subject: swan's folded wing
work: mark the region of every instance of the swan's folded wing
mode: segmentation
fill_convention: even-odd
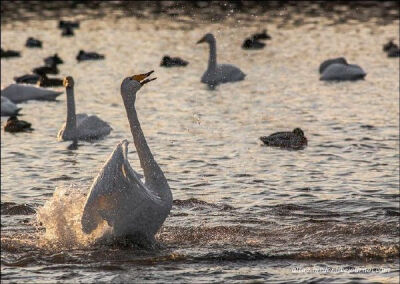
[[[111,226],[117,222],[121,216],[125,217],[133,212],[142,205],[149,202],[157,202],[158,197],[152,194],[145,186],[138,175],[130,166],[126,155],[128,142],[124,139],[115,149],[92,184],[84,209],[81,221],[83,232],[89,233],[96,229],[98,225],[102,220],[106,220]]]
[[[108,123],[102,120],[95,115],[87,116],[89,115],[83,114],[78,114],[77,117],[77,126],[78,136],[82,139],[88,139],[100,137],[108,135],[110,133],[112,129]]]

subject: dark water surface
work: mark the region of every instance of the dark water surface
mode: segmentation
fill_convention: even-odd
[[[271,22],[267,27],[272,39],[262,51],[245,51],[240,48],[243,38],[267,26],[259,18],[245,24],[235,17],[216,24],[197,24],[165,20],[105,17],[100,20],[84,20],[73,38],[62,38],[56,20],[34,20],[3,23],[1,27],[2,48],[22,50],[22,58],[1,60],[1,88],[13,82],[12,77],[22,75],[42,64],[42,59],[56,52],[64,59],[60,76],[72,75],[75,79],[77,112],[94,113],[110,123],[114,129],[108,138],[91,143],[81,142],[77,150],[67,150],[69,142],[57,142],[56,135],[66,116],[65,95],[56,102],[30,102],[21,104],[23,119],[29,121],[35,129],[32,133],[12,134],[1,132],[1,272],[3,282],[105,282],[109,283],[146,282],[244,282],[259,283],[267,281],[291,283],[304,281],[369,283],[374,282],[395,283],[399,281],[399,93],[399,60],[387,58],[381,46],[399,33],[399,20],[381,26],[373,16],[368,22],[351,21],[333,24],[330,19],[316,17],[299,25],[281,27]],[[98,239],[106,229],[106,224],[87,237],[80,229],[80,215],[86,194],[95,176],[118,142],[125,138],[132,140],[119,91],[120,83],[125,76],[154,69],[158,79],[140,90],[136,105],[145,135],[154,154],[169,180],[175,199],[173,209],[157,237],[158,245],[150,250],[111,244]],[[221,86],[210,92],[199,80],[207,65],[208,51],[207,46],[195,44],[208,31],[216,35],[219,62],[236,64],[247,74],[246,81]],[[365,80],[356,82],[327,83],[319,81],[318,66],[324,59],[345,56],[349,62],[359,64],[368,74]],[[309,140],[309,146],[300,152],[262,147],[257,137],[301,126]],[[182,57],[190,62],[186,68],[164,69],[158,66],[164,54]],[[80,49],[105,53],[105,61],[76,63],[75,57]],[[43,49],[27,49],[23,47],[29,35],[43,40]],[[132,142],[128,156],[133,168],[141,170]]]

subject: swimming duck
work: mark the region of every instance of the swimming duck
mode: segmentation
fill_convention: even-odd
[[[31,48],[42,48],[42,42],[39,40],[32,37],[29,37],[26,42],[25,46]]]
[[[209,45],[209,54],[208,67],[201,78],[201,82],[207,84],[211,88],[213,88],[219,84],[244,80],[246,74],[242,72],[239,68],[233,65],[227,64],[217,64],[216,41],[214,35],[209,33],[202,38],[196,44],[207,42]]]
[[[189,63],[188,62],[178,57],[171,57],[167,55],[163,57],[161,62],[160,65],[160,66],[167,67],[181,66],[185,66]]]
[[[20,52],[12,50],[3,50],[1,47],[1,52],[0,54],[1,58],[7,58],[16,57],[20,57]]]
[[[17,108],[19,107],[7,98],[3,96],[1,96],[1,116],[14,116],[18,115],[18,114],[21,109],[22,108]]]
[[[251,36],[252,39],[257,40],[269,40],[273,38],[271,36],[267,34],[267,30],[265,29],[260,33],[256,33]]]
[[[320,80],[327,81],[352,81],[364,79],[367,74],[365,72],[360,66],[353,64],[348,64],[345,58],[341,57],[324,61],[320,66],[320,70],[321,74]]]
[[[15,116],[11,116],[7,121],[4,127],[4,131],[13,133],[18,132],[30,131],[34,130],[31,128],[31,123],[25,122],[27,121],[20,120]]]
[[[53,56],[46,57],[44,60],[45,65],[50,66],[54,65],[63,64],[64,62],[58,55],[56,52]]]
[[[104,59],[104,55],[99,54],[95,52],[86,52],[82,50],[81,49],[76,57],[76,58],[78,61],[91,60],[99,60]]]
[[[383,45],[383,51],[387,52],[388,51],[392,48],[395,47],[397,48],[398,46],[392,41],[394,40],[390,40],[389,42]]]
[[[73,28],[71,27],[66,27],[61,30],[63,30],[61,34],[63,36],[73,36],[74,34]]]
[[[53,65],[47,65],[39,67],[32,69],[32,72],[39,75],[50,74],[57,74],[59,73],[59,69],[58,69],[56,64],[51,64]]]
[[[50,78],[45,74],[43,74],[40,78],[38,82],[37,81],[38,86],[43,87],[54,87],[63,86],[63,79],[55,78]]]
[[[255,50],[256,49],[260,49],[264,48],[266,44],[257,40],[253,38],[248,38],[243,42],[242,47],[244,49],[251,49]]]
[[[394,46],[390,48],[387,52],[387,56],[390,57],[400,57],[400,48],[398,46]]]
[[[278,147],[296,150],[303,149],[306,145],[307,147],[307,139],[304,135],[304,133],[300,128],[296,128],[291,132],[280,132],[274,133],[268,136],[264,136],[260,137],[260,139],[265,145],[273,147]]]
[[[63,29],[67,27],[74,28],[78,28],[80,27],[80,23],[77,21],[68,21],[60,20],[58,26],[58,28]]]
[[[26,74],[19,77],[14,77],[14,81],[17,83],[30,84],[37,84],[41,76],[37,74]]]
[[[31,86],[23,84],[11,84],[0,91],[2,96],[6,97],[14,103],[19,103],[24,102],[30,100],[38,100],[55,101],[58,96],[62,94],[62,92],[58,92],[34,86]]]

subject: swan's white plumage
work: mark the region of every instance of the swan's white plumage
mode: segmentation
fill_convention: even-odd
[[[58,139],[66,141],[69,140],[91,140],[100,138],[105,136],[109,134],[112,129],[110,125],[95,115],[87,115],[86,113],[76,114],[75,111],[74,86],[74,81],[72,77],[66,77],[64,80],[64,85],[66,85],[67,105],[67,115],[66,122],[62,126],[58,133]]]
[[[90,115],[90,116],[85,113],[76,114],[76,115],[76,139],[81,140],[89,140],[103,137],[109,134],[112,129],[110,125],[95,115]],[[65,122],[59,131],[58,135],[58,139],[66,141],[69,140],[74,140],[75,136],[73,135],[64,134],[67,123]]]
[[[55,100],[58,96],[62,94],[62,92],[58,92],[38,87],[21,84],[11,84],[5,88],[1,92],[1,96],[7,97],[10,100],[15,103],[19,103],[30,100]]]
[[[363,69],[359,66],[354,64],[347,64],[333,63],[335,64],[330,64],[322,73],[320,80],[329,81],[350,81],[362,79],[366,76],[366,74]]]
[[[117,237],[129,235],[139,235],[151,241],[167,216],[171,208],[171,203],[165,202],[147,186],[141,180],[139,174],[132,169],[127,158],[128,144],[128,140],[122,140],[117,146],[92,184],[85,206],[82,218],[82,227],[85,233],[89,233],[94,230],[104,218],[113,229],[113,234]]]
[[[145,183],[143,183],[139,174],[132,169],[127,158],[128,147],[128,141],[124,140],[118,144],[94,181],[88,195],[81,220],[82,228],[85,233],[91,233],[104,219],[113,229],[113,236],[118,237],[129,237],[139,242],[153,243],[155,235],[165,220],[171,210],[173,197],[167,181],[161,169],[155,160],[148,146],[140,125],[135,108],[136,93],[149,79],[139,82],[134,76],[125,79],[121,85],[121,92],[138,156],[144,173]],[[138,76],[145,79],[151,72]]]
[[[201,78],[201,82],[213,87],[219,84],[223,83],[234,82],[244,80],[246,74],[242,72],[239,68],[233,65],[229,64],[217,64],[216,40],[213,34],[208,33],[197,43],[206,42],[209,44],[210,51],[209,55],[208,68],[204,73]]]
[[[3,96],[1,96],[1,116],[12,116],[17,115],[21,108],[17,108],[19,107],[7,98]]]

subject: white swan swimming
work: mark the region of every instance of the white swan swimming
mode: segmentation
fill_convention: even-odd
[[[5,88],[1,92],[1,96],[7,97],[10,100],[15,103],[19,103],[24,102],[30,100],[42,100],[51,101],[55,100],[58,96],[62,94],[62,92],[53,91],[38,87],[21,84],[11,84]]]
[[[88,116],[88,115],[84,113],[80,114],[75,114],[74,86],[74,82],[73,77],[69,76],[64,79],[64,86],[66,87],[67,101],[67,116],[66,121],[63,125],[59,131],[58,135],[58,139],[66,141],[69,140],[90,140],[104,137],[110,133],[112,129],[108,123],[102,120],[95,115]]]
[[[1,96],[1,116],[14,116],[18,114],[21,109],[15,104],[7,98],[3,96]]]
[[[337,58],[324,61],[320,66],[320,71],[321,75],[320,80],[327,81],[353,81],[363,79],[367,75],[363,69],[359,66],[354,64],[348,64],[345,58]]]
[[[201,82],[207,84],[212,88],[222,83],[233,82],[240,81],[244,79],[246,75],[237,67],[233,65],[227,64],[217,64],[216,53],[216,41],[214,35],[208,32],[204,37],[197,42],[197,44],[205,42],[209,44],[210,51],[209,56],[208,67],[201,79]]]
[[[155,160],[148,146],[140,125],[135,108],[136,92],[145,84],[155,79],[146,79],[153,71],[148,73],[125,78],[121,85],[121,92],[134,142],[145,178],[145,184],[141,180],[139,174],[132,169],[127,158],[128,141],[124,140],[119,143],[92,184],[84,209],[81,221],[83,231],[90,234],[102,220],[106,220],[113,229],[113,236],[127,238],[143,244],[151,244],[155,241],[154,237],[171,210],[173,198],[172,193],[163,172]]]

